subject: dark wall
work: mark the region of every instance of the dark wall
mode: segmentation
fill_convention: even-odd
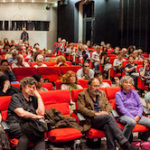
[[[120,31],[119,33],[120,21],[120,1],[118,0],[95,0],[95,8],[94,12],[95,16],[95,34],[94,39],[95,43],[99,44],[101,40],[102,41],[103,40],[108,43],[109,41],[112,45],[113,46],[120,45],[119,39]]]
[[[111,43],[113,47],[116,46],[124,47],[128,47],[130,45],[135,45],[138,47],[136,48],[141,48],[145,51],[149,51],[150,47],[150,26],[149,28],[150,22],[150,0],[94,0],[94,15],[95,19],[94,30],[94,37],[93,41],[98,44],[103,40],[107,43]],[[58,3],[58,36],[60,36],[64,38],[70,42],[77,42],[78,40],[78,6],[76,3],[80,0],[68,0],[68,4],[66,5],[60,5],[60,3]]]
[[[75,26],[76,22],[75,21],[75,17],[77,21],[78,20],[77,17],[76,12],[77,14],[76,10],[76,6],[75,5],[76,1],[74,0],[67,0],[66,3],[67,4],[62,4],[59,0],[58,5],[58,32],[57,36],[60,37],[64,38],[68,41],[70,42],[74,42],[75,40],[76,35],[74,34],[76,33],[75,30],[76,29]]]
[[[150,44],[148,41],[150,38],[150,32],[149,28],[150,20],[150,0],[121,0],[121,5],[120,9],[122,10],[121,17],[121,46],[124,47],[125,47],[129,45],[134,45],[138,47],[136,48],[143,48],[144,51],[148,51],[149,48],[150,50]]]

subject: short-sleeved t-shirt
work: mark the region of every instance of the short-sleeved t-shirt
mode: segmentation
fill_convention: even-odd
[[[32,113],[36,114],[36,110],[38,106],[36,97],[32,96],[29,99],[29,101],[27,101],[22,93],[17,93],[19,94],[14,94],[11,98],[11,100],[8,107],[7,120],[5,120],[9,123],[19,123],[21,122],[21,118],[13,111],[17,108],[22,108],[27,111]]]

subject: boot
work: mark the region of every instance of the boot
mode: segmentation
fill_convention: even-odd
[[[140,149],[132,145],[128,142],[127,142],[121,146],[122,150],[138,150]]]

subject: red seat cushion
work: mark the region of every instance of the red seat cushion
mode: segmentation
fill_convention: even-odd
[[[7,110],[9,104],[11,99],[11,96],[1,96],[0,99],[0,111]]]
[[[87,137],[90,139],[96,138],[100,138],[105,137],[105,133],[102,131],[97,129],[91,128],[87,133]]]
[[[146,126],[140,124],[136,124],[135,129],[134,127],[133,132],[145,132],[149,130]],[[122,131],[124,128],[124,126],[122,124],[118,123],[118,125],[121,129]]]
[[[83,137],[82,136],[82,134],[80,130],[73,128],[60,128],[58,129],[54,129],[48,132],[48,139],[52,142],[63,142],[70,141],[75,139]]]

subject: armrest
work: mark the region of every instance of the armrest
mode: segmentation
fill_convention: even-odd
[[[144,106],[144,111],[145,115],[150,115],[150,110]]]
[[[114,118],[118,118],[119,116],[118,112],[116,110],[112,110],[112,114]]]
[[[2,120],[1,125],[3,127],[4,131],[7,131],[5,132],[9,131],[10,127],[9,128],[8,122],[7,124],[4,120],[3,122]]]
[[[76,111],[78,110],[74,110],[74,112],[77,116],[80,122],[81,121],[85,121],[87,119],[80,113]]]

